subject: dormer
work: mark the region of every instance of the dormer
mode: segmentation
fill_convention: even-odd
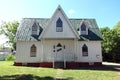
[[[88,26],[86,22],[84,21],[82,21],[79,27],[79,32],[78,30],[79,35],[88,35]]]
[[[39,35],[39,31],[40,31],[39,27],[39,23],[38,23],[35,21],[32,26],[32,35]]]

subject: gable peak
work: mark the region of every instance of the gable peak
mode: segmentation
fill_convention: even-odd
[[[57,10],[61,9],[61,7],[59,4],[57,8],[59,9]]]

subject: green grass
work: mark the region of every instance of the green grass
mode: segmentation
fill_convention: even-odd
[[[13,66],[13,62],[11,61],[0,61],[0,80],[55,80],[57,76],[62,78],[64,78],[60,80],[119,80],[120,78],[119,72],[120,74],[120,72],[117,71],[115,66],[111,67],[107,66],[95,67],[82,67],[79,69],[62,69],[58,71],[58,69],[49,68],[33,67],[16,66]]]

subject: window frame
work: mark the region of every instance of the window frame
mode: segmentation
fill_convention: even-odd
[[[83,35],[88,35],[88,28],[84,22],[83,22],[80,27],[80,34]],[[84,29],[84,27],[85,27],[85,28]]]
[[[37,35],[38,27],[36,22],[34,22],[34,24],[32,26],[32,35]]]
[[[88,47],[85,43],[82,47],[82,56],[87,57],[88,55]]]
[[[33,44],[30,48],[30,57],[36,57],[37,47]]]
[[[56,22],[56,32],[63,32],[63,23],[61,19],[59,18],[61,17],[59,17]]]

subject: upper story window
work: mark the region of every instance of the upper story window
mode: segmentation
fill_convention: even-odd
[[[36,51],[37,49],[35,45],[33,44],[30,49],[30,57],[36,57]]]
[[[84,24],[82,24],[81,29],[81,31],[86,31],[86,25]]]
[[[38,27],[36,22],[35,21],[32,27],[32,35],[37,35],[37,33]]]
[[[63,30],[63,23],[61,19],[59,17],[58,20],[56,22],[56,32],[62,32]]]
[[[87,35],[88,33],[88,31],[86,30],[88,30],[85,24],[83,22],[80,28],[81,32],[81,35]]]
[[[86,44],[85,43],[82,47],[82,56],[88,56],[88,48]]]

